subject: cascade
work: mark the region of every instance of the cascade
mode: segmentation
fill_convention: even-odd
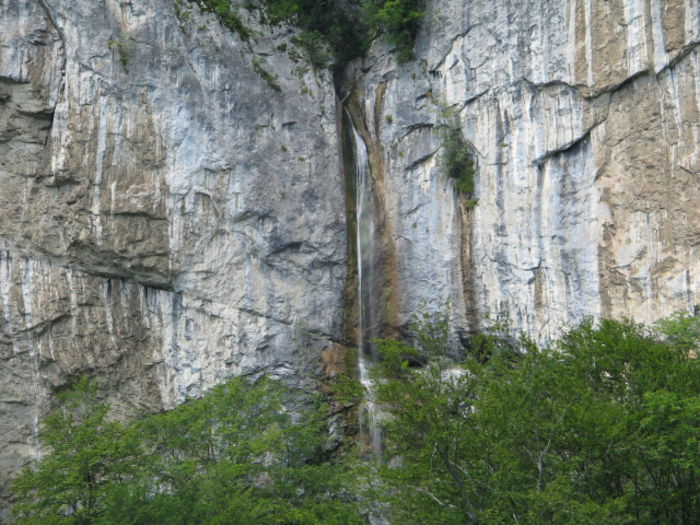
[[[354,124],[349,111],[345,110],[346,128],[354,166],[354,191],[357,280],[357,314],[358,367],[359,377],[365,395],[359,413],[360,439],[365,457],[379,464],[382,457],[382,449],[381,414],[376,400],[375,385],[370,375],[370,367],[379,357],[372,340],[382,335],[379,327],[381,323],[381,273],[378,268],[381,250],[376,245],[377,233],[377,211],[376,200],[373,190],[368,148]],[[381,508],[376,502],[368,502],[367,521],[369,525],[389,525]]]
[[[362,441],[367,448],[368,455],[378,461],[381,457],[382,447],[382,438],[374,386],[369,374],[371,363],[377,359],[376,350],[371,341],[376,335],[378,301],[373,285],[376,279],[375,220],[375,202],[372,190],[372,184],[367,146],[354,125],[347,109],[346,115],[351,131],[351,142],[354,154],[355,182],[356,244],[358,283],[358,368],[360,381],[364,390],[364,399],[360,412],[360,432]]]

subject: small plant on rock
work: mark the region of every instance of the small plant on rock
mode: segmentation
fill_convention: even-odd
[[[230,0],[190,0],[200,5],[206,11],[214,13],[221,23],[228,28],[236,32],[243,41],[248,41],[251,36],[251,32],[243,23],[235,10],[232,6]],[[179,2],[176,1],[176,9]]]
[[[471,148],[463,136],[459,127],[455,126],[447,126],[444,132],[442,143],[443,152],[442,159],[443,166],[449,178],[455,180],[455,185],[459,193],[467,197],[466,206],[471,209],[476,204],[476,200],[472,198],[475,188],[475,182],[476,168]]]
[[[264,68],[260,59],[256,58],[253,61],[253,69],[263,78],[270,88],[276,91],[280,92],[282,89],[277,80],[277,76],[271,73]]]
[[[129,70],[128,67],[131,60],[131,53],[130,38],[121,37],[117,39],[108,40],[108,48],[113,51],[117,51],[120,64],[127,74]]]

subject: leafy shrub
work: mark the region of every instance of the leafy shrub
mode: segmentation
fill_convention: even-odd
[[[113,51],[116,50],[119,56],[119,61],[125,73],[129,72],[128,66],[132,58],[132,53],[131,46],[133,39],[124,37],[121,37],[117,39],[112,39],[108,41],[108,48]]]
[[[655,332],[629,321],[587,321],[565,333],[550,349],[540,348],[527,338],[514,338],[501,328],[472,336],[467,353],[451,349],[447,316],[424,316],[413,331],[416,347],[389,339],[376,342],[384,357],[378,365],[377,398],[389,416],[385,420],[386,456],[397,458],[380,469],[383,485],[360,479],[372,498],[380,497],[393,505],[385,508],[392,524],[446,524],[506,523],[571,525],[624,524],[697,525],[700,514],[700,453],[700,361],[695,357],[700,340],[700,318],[682,315],[659,323]],[[250,384],[239,378],[217,387],[204,397],[130,424],[107,420],[108,406],[98,401],[96,386],[85,378],[58,396],[61,406],[45,420],[41,438],[50,451],[14,482],[15,514],[19,525],[230,524],[350,525],[364,523],[352,494],[358,484],[357,471],[326,456],[327,408],[319,397],[309,400],[306,410],[292,417],[281,404],[296,394],[271,381]],[[356,399],[363,390],[357,382],[344,380],[341,397]]]
[[[306,30],[301,32],[298,36],[292,38],[292,42],[303,50],[306,58],[311,65],[316,69],[321,69],[329,67],[334,61],[333,51],[328,47],[325,35],[315,30]]]
[[[331,0],[262,0],[267,9],[268,20],[272,23],[290,21],[303,31],[296,39],[295,43],[301,47],[310,63],[317,68],[324,68],[334,64],[341,65],[352,59],[364,54],[368,46],[365,27],[362,20],[348,11],[340,8]]]
[[[423,0],[361,0],[359,9],[342,5],[332,0],[251,0],[245,7],[252,8],[264,6],[268,22],[275,24],[288,20],[303,31],[296,41],[314,67],[342,66],[350,60],[364,55],[369,47],[370,39],[378,33],[384,33],[389,42],[397,47],[399,61],[403,63],[413,58],[413,43],[419,27],[420,20],[424,17]],[[199,4],[206,10],[215,13],[222,23],[239,34],[243,40],[249,39],[251,35],[238,16],[230,0],[189,0]],[[181,0],[175,0],[177,13],[182,13]]]
[[[364,55],[369,46],[371,36],[379,32],[384,33],[389,41],[398,48],[398,58],[400,62],[405,62],[413,58],[413,45],[420,21],[424,17],[423,0],[363,0],[361,4],[362,8],[360,13],[337,7],[337,3],[327,0],[265,0],[268,18],[273,23],[288,20],[300,27],[307,35],[302,37],[299,43],[310,58],[310,62],[317,67],[322,64],[329,65],[334,61],[336,65],[341,65],[354,58]],[[321,51],[322,57],[313,55],[319,52],[321,38],[325,41],[332,54],[332,58]]]
[[[662,326],[664,333],[654,333],[634,323],[604,320],[597,326],[590,321],[568,331],[551,349],[540,349],[530,341],[486,333],[478,338],[467,357],[458,362],[450,360],[444,322],[422,331],[433,344],[412,350],[394,341],[379,342],[384,358],[378,396],[388,414],[385,431],[387,453],[398,455],[402,461],[383,470],[384,495],[392,504],[391,523],[469,524],[473,523],[574,524],[697,524],[700,513],[700,453],[700,363],[689,350],[700,343],[700,319],[684,315]],[[421,370],[408,366],[411,352],[429,356],[429,361]]]
[[[362,3],[370,28],[384,32],[389,42],[397,47],[398,53],[397,57],[400,63],[408,62],[414,58],[413,47],[414,41],[419,28],[419,24],[425,13],[422,0],[367,0]]]
[[[298,0],[266,0],[267,8],[267,13],[269,20],[273,23],[291,19],[298,14],[302,6]]]
[[[470,147],[464,139],[460,129],[456,126],[448,126],[444,132],[442,144],[443,150],[442,160],[445,171],[448,177],[454,180],[457,190],[462,194],[468,197],[473,195],[475,188],[475,182],[474,178],[476,173],[474,162]]]
[[[201,399],[188,401],[173,410],[149,416],[133,424],[107,421],[108,406],[96,401],[96,386],[83,378],[74,388],[60,396],[63,406],[46,419],[41,438],[50,450],[34,468],[26,470],[13,484],[17,502],[14,509],[18,524],[156,524],[170,525],[190,523],[207,524],[237,523],[314,524],[362,524],[354,503],[343,488],[351,484],[340,464],[327,461],[324,454],[327,407],[316,398],[307,410],[293,419],[280,403],[292,394],[275,383],[263,381],[253,386],[239,378],[217,387]]]

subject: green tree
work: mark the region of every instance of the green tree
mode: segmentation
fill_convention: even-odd
[[[392,45],[396,46],[399,62],[406,62],[414,58],[413,46],[420,22],[424,16],[423,0],[362,0],[360,12],[340,7],[338,3],[330,0],[265,0],[268,20],[273,23],[285,20],[295,23],[303,32],[294,42],[303,49],[311,63],[316,67],[327,67],[333,63],[342,66],[350,60],[364,55],[369,47],[370,39],[377,34],[382,33]],[[326,44],[332,52],[332,58],[325,48]]]
[[[399,63],[407,62],[414,59],[413,46],[420,22],[425,14],[422,0],[365,0],[362,4],[371,29],[383,32],[389,42],[397,47]]]
[[[19,524],[98,524],[102,525],[147,524],[179,525],[192,524],[343,524],[361,523],[352,495],[344,487],[349,484],[349,471],[342,462],[328,457],[325,453],[328,408],[319,397],[302,397],[274,382],[262,380],[253,385],[239,378],[215,388],[200,399],[191,399],[173,410],[152,415],[129,425],[105,421],[108,406],[95,403],[96,386],[85,379],[63,395],[64,405],[46,421],[42,439],[51,449],[35,468],[26,470],[14,484],[18,502],[15,511]],[[290,413],[281,402],[293,400],[307,405],[297,413]]]
[[[349,60],[364,56],[369,47],[371,39],[382,33],[392,45],[396,46],[399,63],[414,59],[413,46],[420,22],[425,15],[423,0],[360,0],[357,5],[329,0],[250,0],[244,4],[247,9],[263,9],[264,19],[273,25],[285,21],[295,24],[302,32],[292,40],[303,52],[309,62],[316,68],[336,67],[340,70]],[[223,25],[236,32],[245,42],[252,37],[251,31],[243,23],[239,15],[239,6],[230,0],[189,0],[216,15]],[[184,0],[174,0],[176,13],[182,20],[189,16],[185,8]]]
[[[339,7],[338,3],[331,0],[264,0],[267,10],[268,20],[273,23],[289,20],[303,31],[292,41],[301,48],[309,61],[315,68],[325,68],[335,64],[340,67],[352,59],[364,55],[368,47],[367,26],[364,20],[349,10]]]
[[[110,488],[133,475],[140,452],[134,431],[120,423],[107,421],[108,406],[97,400],[97,386],[83,377],[70,389],[57,396],[63,405],[45,420],[41,436],[44,445],[51,448],[35,469],[28,469],[15,481],[14,490],[19,501],[13,508],[21,524],[86,524],[93,523],[109,498]]]
[[[392,523],[507,523],[600,524],[630,523],[699,524],[700,502],[697,474],[700,470],[698,443],[700,419],[700,369],[690,350],[698,346],[699,319],[684,316],[662,323],[662,331],[653,332],[628,321],[587,321],[566,333],[551,349],[540,349],[530,341],[489,333],[474,338],[468,357],[456,360],[447,342],[447,326],[444,320],[429,320],[418,328],[416,349],[392,340],[378,343],[383,355],[379,396],[390,416],[386,424],[387,450],[397,458],[382,473],[393,508]],[[410,365],[428,357],[422,369]]]

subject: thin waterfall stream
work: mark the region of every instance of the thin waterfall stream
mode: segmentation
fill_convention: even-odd
[[[347,174],[352,180],[355,222],[357,281],[357,343],[358,349],[357,364],[360,382],[363,389],[363,399],[359,409],[359,436],[362,456],[376,466],[381,464],[383,455],[382,414],[376,398],[376,386],[370,372],[373,365],[380,358],[373,340],[382,336],[383,288],[381,263],[382,257],[381,233],[378,218],[378,207],[370,164],[370,156],[368,146],[355,125],[350,112],[347,108],[342,108],[348,158],[352,160],[352,165],[346,164]],[[365,502],[367,524],[372,525],[389,525],[382,504],[369,498]],[[375,474],[366,481],[375,490],[379,489],[381,482]]]
[[[353,124],[349,113],[345,111],[352,130],[352,142],[354,151],[356,224],[356,239],[358,282],[358,362],[359,378],[364,390],[364,398],[360,412],[360,436],[367,449],[367,455],[379,462],[382,454],[382,439],[379,410],[376,402],[375,387],[369,373],[372,362],[377,359],[376,350],[371,340],[375,337],[374,329],[376,322],[375,315],[376,305],[372,302],[377,300],[371,286],[375,279],[375,210],[369,161],[367,146]]]

